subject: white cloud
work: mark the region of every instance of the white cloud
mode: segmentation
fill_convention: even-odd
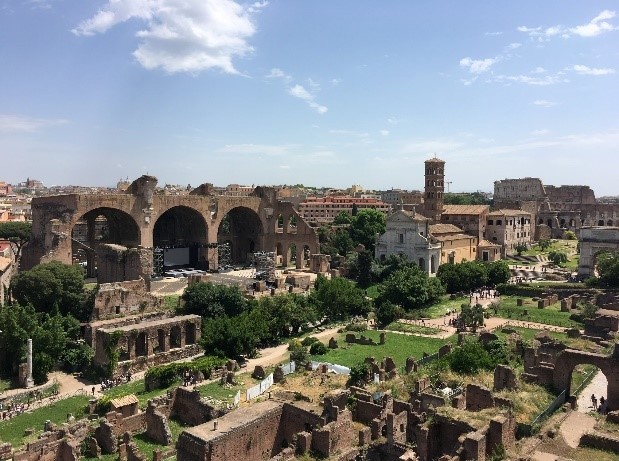
[[[303,100],[307,102],[310,107],[315,110],[320,114],[326,113],[329,109],[325,106],[321,105],[314,101],[315,97],[314,94],[311,93],[301,85],[295,84],[294,86],[289,88],[288,91],[289,94],[295,97]]]
[[[498,36],[502,35],[502,32],[485,32],[484,35],[487,36]]]
[[[533,130],[530,134],[534,136],[541,136],[549,134],[549,130],[547,129],[541,129],[537,130]]]
[[[520,43],[515,42],[506,46],[506,50],[514,50],[519,48],[523,45]]]
[[[582,37],[593,37],[608,32],[619,29],[618,27],[605,20],[613,19],[616,15],[615,11],[604,10],[588,23],[582,25],[578,25],[574,27],[565,27],[561,25],[556,25],[548,27],[537,27],[519,26],[516,30],[528,34],[531,39],[541,42],[549,41],[552,38],[558,36],[565,38],[575,35]]]
[[[466,58],[461,59],[459,63],[461,67],[468,69],[469,72],[475,74],[480,74],[486,72],[490,70],[491,66],[497,62],[498,58],[488,58],[480,60],[475,60],[469,57],[464,57]]]
[[[335,78],[330,81],[331,85],[335,86],[339,85],[342,81],[342,80],[338,78]]]
[[[545,69],[542,67],[538,66],[532,71],[530,72],[536,74],[546,73],[546,69]]]
[[[291,81],[293,77],[289,75],[282,71],[281,69],[277,68],[271,68],[270,73],[266,75],[266,78],[277,79],[281,79],[285,81]]]
[[[580,25],[570,29],[570,32],[581,37],[592,37],[617,29],[617,27],[607,22],[608,19],[613,19],[616,15],[615,11],[604,10],[588,23],[583,25]]]
[[[574,65],[573,67],[568,69],[574,71],[580,75],[591,75],[598,76],[603,75],[614,74],[615,70],[611,68],[591,68],[585,65]]]
[[[248,6],[243,6],[232,0],[108,0],[107,4],[92,17],[81,22],[72,32],[79,36],[87,36],[104,33],[115,25],[134,19],[144,22],[146,27],[135,34],[141,40],[133,55],[142,66],[147,69],[161,68],[168,72],[198,72],[205,69],[218,68],[227,73],[238,74],[232,62],[233,58],[244,56],[254,51],[247,41],[256,32],[250,16],[268,4],[268,2],[256,2]]]
[[[62,119],[49,119],[37,118],[8,114],[0,114],[0,131],[5,132],[24,132],[31,133],[39,131],[44,128],[66,124],[69,121]]]
[[[532,104],[537,106],[546,107],[552,107],[556,105],[556,103],[551,101],[545,100],[535,100]]]
[[[527,75],[498,75],[493,77],[489,81],[493,82],[504,83],[521,83],[529,85],[540,86],[544,86],[553,85],[559,83],[565,83],[570,81],[558,75],[548,75],[541,77],[534,77]]]
[[[380,129],[380,134],[383,136],[389,136],[390,132],[389,130],[383,130],[385,129],[381,130]]]

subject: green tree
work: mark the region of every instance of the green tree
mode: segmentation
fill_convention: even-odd
[[[509,268],[508,262],[501,260],[487,263],[486,267],[487,271],[487,283],[492,286],[495,286],[503,283],[507,283],[511,276],[511,272]]]
[[[518,243],[514,248],[516,251],[518,256],[521,256],[523,252],[527,251],[528,249],[528,248],[527,244],[523,243]]]
[[[21,256],[21,252],[24,244],[28,242],[30,238],[32,226],[32,222],[4,222],[0,224],[0,239],[9,240],[15,247],[14,258],[17,262]]]
[[[598,254],[596,260],[599,279],[602,284],[611,287],[619,287],[619,252],[605,252]]]
[[[577,236],[575,232],[570,230],[568,230],[563,233],[563,238],[567,240],[577,240]]]
[[[299,340],[295,339],[288,342],[288,349],[290,353],[290,360],[295,362],[297,364],[303,364],[307,362],[308,354],[307,349]]]
[[[209,318],[202,324],[202,332],[201,343],[207,355],[215,355],[221,357],[235,358],[243,354],[251,355],[255,353],[259,340],[257,333],[252,322],[252,316],[247,312],[235,318],[223,316],[213,318]]]
[[[349,229],[352,240],[355,245],[359,244],[363,244],[367,250],[373,252],[374,250],[376,235],[384,233],[386,228],[384,214],[374,209],[363,209],[353,216]]]
[[[393,322],[403,317],[404,311],[401,307],[394,304],[387,300],[380,303],[380,304],[376,303],[376,319],[380,326],[384,326],[388,325]]]
[[[475,304],[474,306],[470,306],[470,305],[466,303],[461,305],[461,313],[460,318],[465,327],[471,328],[474,333],[478,327],[483,326],[484,322],[484,312],[483,307],[479,304]]]
[[[382,283],[378,287],[379,294],[375,301],[377,305],[382,305],[387,302],[397,305],[408,311],[425,307],[439,300],[441,296],[445,293],[445,289],[438,278],[430,278],[426,273],[416,266],[406,267],[395,272]]]
[[[465,341],[460,347],[454,349],[451,353],[448,358],[451,369],[457,373],[470,375],[476,373],[481,370],[490,370],[493,366],[493,361],[489,354],[480,342],[474,340]]]
[[[260,338],[270,342],[274,342],[281,338],[285,338],[298,333],[308,324],[316,321],[317,317],[314,307],[309,303],[305,297],[294,294],[287,293],[269,297],[263,297],[258,300],[254,310],[261,310],[266,321],[267,325],[267,332],[265,336]]]
[[[552,242],[550,239],[540,239],[538,242],[538,246],[542,252],[543,251],[544,251],[551,246]]]
[[[344,211],[341,212],[337,214],[333,221],[334,226],[335,225],[347,225],[351,224],[352,220],[352,219],[351,215]]]
[[[367,315],[370,308],[370,302],[365,296],[364,291],[358,288],[355,283],[344,278],[339,277],[328,280],[325,277],[319,276],[315,284],[315,288],[310,295],[310,301],[315,307],[320,316],[332,321],[337,320],[341,320],[356,315]]]
[[[566,253],[561,251],[551,251],[548,256],[550,261],[554,264],[558,266],[564,264],[568,262],[568,257]]]
[[[194,283],[189,285],[181,297],[185,303],[184,308],[185,313],[200,315],[204,318],[213,318],[222,316],[235,317],[247,310],[248,304],[238,286],[217,285],[210,283]]]
[[[362,288],[366,288],[371,285],[372,281],[372,267],[374,260],[373,253],[367,250],[363,250],[365,251],[360,252],[357,259],[358,265],[358,270],[357,279],[358,285]]]
[[[23,305],[31,304],[39,312],[53,313],[58,312],[64,315],[71,314],[83,321],[87,320],[91,312],[85,312],[84,307],[88,296],[84,291],[84,273],[80,266],[64,264],[56,261],[38,265],[30,270],[21,272],[11,282],[11,293],[16,302]]]

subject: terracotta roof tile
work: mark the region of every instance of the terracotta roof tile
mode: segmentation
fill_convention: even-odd
[[[434,224],[430,225],[430,233],[434,235],[450,233],[463,233],[462,229],[452,224],[441,223],[439,224]]]
[[[130,394],[125,396],[114,399],[111,399],[110,402],[113,407],[118,408],[125,406],[139,403],[139,401],[136,395],[134,394]]]
[[[444,205],[444,209],[443,214],[466,215],[478,215],[483,213],[489,210],[489,205]]]

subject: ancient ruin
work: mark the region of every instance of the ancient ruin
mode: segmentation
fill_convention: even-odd
[[[273,252],[285,266],[296,257],[296,266],[301,269],[308,264],[310,255],[319,253],[318,238],[315,230],[303,221],[291,203],[278,200],[274,188],[258,187],[244,196],[216,196],[211,184],[203,184],[186,195],[165,195],[154,191],[158,180],[152,176],[141,176],[123,193],[105,195],[93,194],[75,194],[41,197],[32,199],[33,224],[31,241],[22,258],[22,268],[29,268],[39,263],[55,260],[70,264],[81,254],[84,258],[89,277],[97,276],[100,282],[113,282],[143,278],[148,283],[152,274],[161,272],[163,268],[154,266],[154,255],[163,255],[162,266],[188,265],[205,270],[219,268],[219,246],[227,244],[232,263],[245,263],[254,252],[261,251]],[[107,222],[106,232],[101,232],[96,223]],[[76,234],[78,226],[81,232]]]

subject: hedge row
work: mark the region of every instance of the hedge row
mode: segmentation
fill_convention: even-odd
[[[205,356],[190,362],[172,363],[155,367],[151,367],[146,373],[145,380],[150,383],[157,383],[157,388],[166,388],[171,386],[182,378],[185,371],[194,372],[201,372],[207,380],[210,377],[213,370],[222,366],[225,364],[225,359],[213,356]]]

